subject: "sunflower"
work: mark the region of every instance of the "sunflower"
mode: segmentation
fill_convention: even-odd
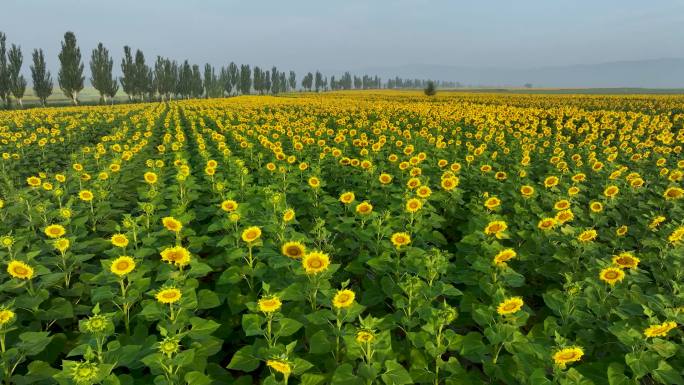
[[[190,254],[188,250],[181,246],[174,246],[176,247],[165,248],[161,253],[161,259],[166,262],[175,264],[176,266],[183,267],[189,264],[191,259]]]
[[[372,342],[375,338],[375,334],[371,331],[366,329],[362,329],[357,332],[355,339],[358,343],[368,343]]]
[[[93,200],[94,196],[94,194],[89,190],[81,190],[79,193],[79,198],[83,201],[89,202]]]
[[[290,364],[285,361],[281,360],[267,360],[267,365],[275,371],[284,375],[285,376],[289,376],[292,370]]]
[[[590,210],[595,213],[598,213],[603,211],[603,204],[600,202],[595,201],[590,203]]]
[[[328,255],[322,252],[318,251],[314,251],[305,255],[302,260],[302,264],[307,274],[314,275],[327,270],[330,263],[330,259]]]
[[[347,289],[343,289],[338,291],[334,297],[332,303],[334,307],[339,309],[343,308],[347,308],[351,306],[355,299],[355,293],[351,290]]]
[[[583,348],[576,346],[565,348],[556,351],[553,355],[553,359],[556,365],[557,365],[561,368],[565,368],[568,363],[576,362],[580,360],[584,354]]]
[[[670,321],[666,321],[665,323],[652,325],[645,329],[643,333],[647,338],[656,337],[665,337],[670,331],[674,329],[678,326],[676,322]]]
[[[283,214],[283,221],[287,223],[293,220],[295,216],[295,211],[292,209],[286,209]]]
[[[386,185],[391,183],[393,178],[392,177],[391,175],[386,173],[383,173],[379,175],[378,179],[381,184]]]
[[[684,195],[684,189],[677,187],[668,187],[663,194],[666,200],[681,199]]]
[[[604,195],[605,196],[609,198],[614,198],[619,193],[619,189],[618,187],[614,185],[611,185],[605,188],[603,193]]]
[[[40,187],[42,182],[41,179],[35,176],[31,176],[26,179],[27,183],[30,187]]]
[[[391,241],[394,246],[398,249],[411,243],[411,238],[409,234],[404,232],[400,232],[398,233],[394,233],[391,237]]]
[[[259,311],[266,313],[272,313],[277,311],[281,308],[282,304],[281,300],[276,296],[272,296],[268,297],[259,299],[258,304]]]
[[[305,255],[306,251],[305,245],[300,242],[290,241],[282,245],[281,250],[282,254],[290,258],[297,259],[301,258]]]
[[[155,184],[158,180],[158,177],[156,173],[152,172],[147,172],[144,174],[144,178],[145,182],[151,185]]]
[[[66,232],[64,227],[60,225],[56,224],[52,224],[54,225],[50,225],[45,228],[44,232],[49,238],[53,238],[53,239],[62,237]]]
[[[34,275],[34,271],[32,267],[25,263],[17,260],[11,260],[8,265],[7,271],[12,277],[20,279],[31,279]]]
[[[321,183],[319,178],[315,177],[310,177],[308,180],[308,182],[309,186],[315,189],[319,188]]]
[[[579,187],[573,186],[568,189],[568,195],[573,196],[577,195],[580,191]]]
[[[597,236],[598,235],[596,230],[592,229],[589,229],[584,231],[578,236],[577,240],[584,243],[589,242],[595,240]]]
[[[487,209],[492,210],[501,205],[501,201],[499,198],[495,197],[489,197],[484,203],[484,205]]]
[[[523,197],[527,198],[531,197],[534,193],[535,191],[533,187],[528,185],[525,185],[520,188],[520,192],[523,196]]]
[[[442,189],[446,191],[450,191],[457,187],[459,184],[459,178],[454,176],[452,177],[448,177],[441,180],[441,185]]]
[[[87,361],[83,362],[79,362],[74,365],[71,370],[71,377],[73,381],[77,384],[90,384],[95,383],[100,375],[100,367],[95,363]]]
[[[559,223],[564,224],[564,223],[572,221],[574,219],[574,215],[571,210],[562,210],[564,211],[560,211],[555,215],[554,219]]]
[[[68,238],[59,238],[55,240],[53,246],[54,244],[55,249],[56,249],[62,253],[66,252],[70,245],[70,242]]]
[[[497,307],[497,313],[501,315],[508,315],[513,314],[519,311],[522,307],[524,303],[521,297],[513,297],[506,299],[500,303]]]
[[[421,198],[425,199],[429,197],[432,193],[431,189],[427,186],[420,186],[416,191],[416,195]]]
[[[355,209],[356,213],[360,214],[361,215],[367,215],[371,213],[373,209],[373,205],[366,201],[365,201],[358,204]]]
[[[226,200],[221,203],[221,209],[226,212],[231,213],[229,212],[234,212],[238,207],[239,206],[237,202],[233,200]]]
[[[545,231],[551,230],[555,227],[557,223],[555,218],[549,218],[551,217],[547,218],[544,218],[539,221],[537,227],[542,230]]]
[[[506,266],[506,262],[516,257],[518,255],[517,254],[514,250],[509,248],[510,249],[505,249],[496,254],[493,260],[494,265],[496,265],[500,267],[502,267]]]
[[[182,294],[180,290],[174,287],[165,288],[160,290],[154,297],[161,303],[166,304],[172,304],[180,300],[182,296]]]
[[[121,277],[133,271],[136,265],[134,260],[129,256],[120,256],[111,263],[110,270],[111,272]]]
[[[0,327],[2,327],[7,324],[14,320],[16,316],[15,312],[9,309],[2,307],[4,308],[0,308]]]
[[[624,252],[617,255],[613,256],[612,260],[613,264],[621,268],[626,269],[624,268],[634,269],[639,265],[640,259],[636,257],[631,253]]]
[[[170,231],[178,233],[180,232],[183,226],[181,222],[175,218],[170,216],[169,217],[165,217],[162,219],[162,223],[165,228]]]
[[[340,195],[339,199],[343,204],[347,205],[351,203],[355,200],[355,194],[352,192],[345,192]]]
[[[493,221],[488,223],[484,229],[484,233],[487,235],[495,235],[498,239],[502,234],[508,227],[505,221],[497,220],[498,221]]]
[[[628,231],[628,227],[624,225],[623,225],[616,229],[616,235],[620,237],[624,236],[626,235]]]
[[[603,268],[599,274],[599,278],[603,281],[607,283],[612,286],[624,279],[625,275],[624,271],[618,268],[613,267]]]
[[[241,237],[243,241],[250,244],[256,242],[261,236],[262,232],[260,228],[256,226],[252,226],[242,231]]]
[[[124,248],[125,247],[129,244],[129,241],[125,234],[119,234],[121,233],[112,235],[111,239],[110,240],[112,244],[116,247]]]
[[[681,226],[677,228],[668,236],[668,241],[673,244],[677,244],[684,240],[684,226]]]
[[[405,210],[410,213],[415,213],[421,209],[423,205],[421,201],[416,198],[412,198],[407,201],[405,206]]]
[[[557,186],[559,182],[559,178],[555,176],[550,176],[544,179],[544,186],[547,188],[551,188]]]
[[[557,201],[554,205],[554,209],[557,211],[561,211],[566,210],[570,207],[570,203],[568,200],[564,199]]]

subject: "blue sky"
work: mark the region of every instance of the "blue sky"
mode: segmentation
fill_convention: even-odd
[[[8,35],[8,41],[22,45],[26,59],[33,48],[40,47],[46,50],[50,66],[55,69],[59,44],[65,30],[75,31],[85,59],[98,42],[103,42],[115,56],[117,65],[124,45],[142,49],[150,62],[157,55],[219,65],[232,61],[304,71],[318,68],[326,70],[360,69],[368,67],[420,64],[525,68],[684,56],[684,0],[603,0],[521,0],[517,1],[377,0],[316,1],[148,0],[1,0],[0,29]]]

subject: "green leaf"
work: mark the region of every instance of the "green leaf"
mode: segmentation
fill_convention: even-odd
[[[331,343],[328,338],[328,333],[324,329],[313,334],[309,340],[309,353],[314,354],[327,354],[331,352],[333,348]]]
[[[217,294],[210,290],[206,289],[203,289],[198,292],[197,297],[198,309],[207,309],[214,308],[220,306],[221,302]]]
[[[202,373],[197,371],[192,371],[188,373],[184,376],[185,381],[189,384],[196,385],[210,385],[212,382],[211,378],[210,378]]]
[[[412,384],[413,381],[407,370],[395,360],[389,360],[385,362],[386,370],[381,376],[382,380],[388,385],[399,385]]]
[[[284,318],[278,321],[279,328],[276,334],[281,337],[285,336],[290,336],[296,332],[302,327],[302,323],[293,319],[288,318]]]
[[[326,378],[324,375],[316,374],[312,374],[306,373],[301,376],[301,385],[317,385],[322,383]]]
[[[52,339],[48,332],[23,332],[19,337],[21,341],[18,343],[17,347],[27,355],[32,356],[42,352]]]
[[[624,366],[616,362],[614,362],[609,365],[607,370],[608,384],[611,385],[627,385],[632,383],[628,377],[624,375]]]
[[[262,335],[263,333],[261,327],[262,321],[261,317],[257,314],[244,314],[242,317],[242,327],[244,331],[246,336]]]
[[[192,326],[189,335],[191,338],[195,339],[208,336],[220,327],[220,324],[212,320],[209,320],[197,317],[194,317],[189,320]]]
[[[662,382],[666,384],[684,385],[684,379],[681,374],[676,371],[673,367],[669,365],[666,361],[662,360],[659,363],[653,374],[657,378]]]
[[[260,360],[254,356],[254,348],[250,345],[242,348],[235,353],[227,367],[228,369],[239,370],[246,372],[250,372],[258,368],[260,364]]]
[[[353,372],[353,367],[349,364],[343,364],[336,368],[334,373],[330,385],[359,385],[364,384],[360,377],[356,376]]]

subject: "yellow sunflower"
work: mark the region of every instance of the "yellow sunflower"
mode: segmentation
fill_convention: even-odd
[[[351,290],[347,289],[343,289],[338,291],[334,297],[332,303],[335,308],[346,308],[350,307],[353,303],[355,299],[355,293]]]
[[[684,195],[684,189],[677,187],[668,187],[663,194],[666,200],[670,200],[679,199],[683,197]]]
[[[412,198],[407,201],[405,206],[405,210],[410,213],[415,213],[421,209],[423,205],[421,201],[416,198]]]
[[[343,204],[347,205],[351,203],[355,200],[355,194],[352,192],[345,192],[340,195],[339,199]]]
[[[221,203],[221,209],[224,211],[229,213],[234,211],[237,210],[238,206],[239,206],[237,202],[233,200],[226,200]]]
[[[561,349],[557,351],[553,354],[553,359],[556,365],[562,368],[565,368],[567,364],[578,361],[581,359],[584,354],[583,348],[575,346]]]
[[[188,250],[181,246],[177,246],[164,249],[161,253],[161,259],[166,262],[175,264],[176,266],[183,267],[189,264],[191,259],[190,254]]]
[[[262,232],[260,228],[256,226],[251,226],[244,230],[243,231],[241,235],[242,240],[247,243],[253,243],[257,241],[261,236]]]
[[[625,268],[634,269],[639,265],[640,259],[636,257],[631,253],[627,252],[623,252],[618,255],[613,256],[612,260],[613,264],[621,268]]]
[[[497,307],[497,313],[501,315],[508,315],[513,314],[519,311],[523,307],[524,303],[521,297],[511,297],[501,302]]]
[[[161,303],[166,304],[172,304],[179,301],[181,299],[182,295],[181,291],[174,287],[168,287],[170,288],[165,288],[159,291],[154,297]]]
[[[670,321],[666,321],[665,323],[652,325],[645,329],[643,333],[647,338],[656,337],[665,337],[670,331],[674,329],[678,326],[676,322]]]
[[[275,371],[284,375],[285,376],[289,376],[292,370],[290,365],[286,361],[280,360],[267,360],[267,366],[268,366]]]
[[[498,221],[493,221],[488,223],[485,227],[484,232],[487,235],[495,235],[499,239],[502,234],[508,227],[505,221],[496,220]]]
[[[52,224],[54,225],[50,225],[45,228],[44,232],[49,238],[53,238],[53,239],[62,237],[66,232],[64,227],[60,225],[56,224]]]
[[[261,312],[266,313],[272,313],[277,311],[281,308],[282,304],[281,300],[276,296],[272,296],[268,297],[259,299],[258,303],[258,307]]]
[[[498,253],[496,255],[493,259],[493,264],[502,267],[506,266],[506,262],[516,257],[518,255],[517,254],[514,250],[509,248],[510,249],[506,249],[502,250]]]
[[[123,248],[127,246],[129,243],[129,241],[125,234],[119,234],[113,234],[110,240],[111,242],[114,246]]]
[[[598,235],[596,230],[592,229],[589,229],[584,231],[578,236],[577,240],[584,243],[589,242],[590,242],[596,239],[597,235]]]
[[[409,234],[404,232],[400,232],[398,233],[394,233],[391,237],[391,241],[394,246],[398,249],[411,243],[411,238]]]
[[[501,205],[501,201],[499,198],[495,197],[489,197],[484,203],[484,205],[487,209],[492,210]]]
[[[302,258],[306,253],[306,249],[305,245],[300,242],[294,241],[290,241],[283,244],[281,250],[282,254],[290,258],[297,259]]]
[[[314,251],[305,255],[302,260],[302,264],[307,274],[314,275],[327,270],[330,263],[330,259],[328,255],[322,252],[318,251]]]
[[[7,324],[14,320],[16,316],[15,312],[9,309],[5,308],[0,308],[0,327],[2,327]]]
[[[93,200],[94,196],[94,194],[89,190],[81,190],[79,193],[79,198],[83,201],[89,202]]]
[[[599,274],[599,278],[603,281],[607,283],[612,286],[624,279],[625,275],[624,271],[618,268],[613,267],[603,268]]]
[[[123,276],[130,273],[134,270],[136,265],[134,260],[129,256],[120,256],[112,262],[110,269],[111,272],[119,276]]]
[[[11,260],[8,265],[7,271],[12,277],[20,279],[31,279],[34,275],[34,271],[32,267],[25,263],[17,260]]]
[[[170,216],[169,217],[165,217],[162,219],[162,223],[165,228],[170,231],[178,233],[180,232],[183,226],[181,222],[175,218]]]
[[[355,209],[356,213],[362,215],[366,215],[370,214],[373,210],[373,206],[369,202],[365,201],[358,204]]]
[[[158,180],[158,177],[156,173],[152,172],[147,172],[144,174],[144,178],[145,182],[151,185],[155,184]]]

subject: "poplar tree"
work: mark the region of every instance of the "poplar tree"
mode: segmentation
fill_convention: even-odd
[[[34,93],[38,98],[43,106],[45,106],[48,97],[52,94],[53,84],[49,71],[47,71],[47,67],[42,49],[35,49],[33,52],[33,64],[31,67]]]
[[[71,32],[66,32],[64,36],[64,40],[61,44],[61,51],[58,57],[61,65],[58,75],[58,82],[64,94],[72,100],[73,104],[78,105],[78,95],[83,88],[85,78],[83,75],[84,66],[81,60],[81,53],[76,41],[75,35]]]
[[[10,94],[10,83],[9,70],[7,61],[6,50],[6,35],[0,31],[0,99],[5,102],[7,108],[9,108],[11,103]]]
[[[120,81],[123,91],[128,95],[129,101],[133,100],[135,92],[135,79],[136,75],[135,70],[135,66],[131,52],[131,48],[128,46],[124,46],[124,56],[121,62],[121,70],[123,75],[120,79]]]
[[[250,94],[252,82],[251,77],[251,70],[249,65],[241,65],[240,72],[239,71],[240,77],[240,89],[241,93],[246,95]]]
[[[294,71],[290,71],[289,74],[289,80],[288,78],[289,84],[289,88],[294,91],[297,87],[296,78],[296,74]]]
[[[107,102],[107,98],[114,90],[114,96],[118,90],[118,85],[116,79],[112,77],[113,60],[110,56],[108,51],[101,42],[92,52],[90,64],[91,76],[91,83],[95,89],[100,93],[100,100],[103,104]]]
[[[17,100],[21,108],[23,108],[23,99],[27,83],[24,77],[21,73],[21,69],[23,62],[23,56],[20,47],[13,44],[7,55],[8,57],[9,80],[10,84],[10,90],[12,94]]]
[[[229,65],[227,70],[229,79],[232,86],[235,90],[236,95],[239,91],[241,78],[240,74],[240,70],[237,65],[233,62],[232,61]],[[226,90],[228,91],[230,96],[230,90]]]

